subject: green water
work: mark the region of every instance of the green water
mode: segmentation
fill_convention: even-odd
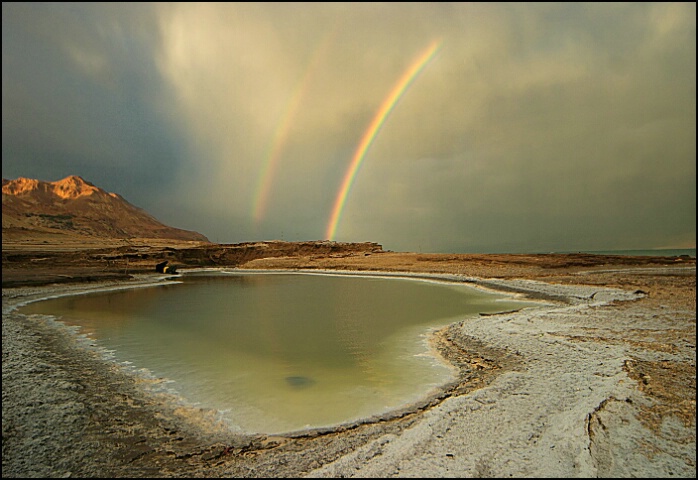
[[[135,369],[146,369],[153,376],[170,380],[169,386],[189,404],[217,410],[233,430],[248,432],[279,433],[311,427],[324,427],[368,417],[419,401],[435,388],[451,379],[452,370],[430,353],[426,340],[428,330],[484,312],[509,310],[531,305],[462,285],[391,278],[290,274],[185,274],[179,284],[55,298],[26,305],[21,313],[52,314],[68,325],[75,325],[114,355],[115,361],[130,362]]]

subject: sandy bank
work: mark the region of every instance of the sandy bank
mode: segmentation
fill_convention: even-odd
[[[3,288],[3,476],[272,476],[276,477],[397,476],[413,477],[532,476],[695,476],[695,267],[609,268],[599,271],[563,271],[503,280],[493,267],[487,276],[418,272],[433,278],[467,281],[484,288],[516,292],[552,303],[549,307],[466,320],[441,331],[435,344],[461,371],[461,382],[432,402],[394,418],[328,432],[314,432],[284,437],[233,437],[218,428],[210,412],[179,408],[151,391],[151,386],[104,360],[95,349],[66,330],[38,318],[25,318],[12,308],[32,298],[86,289],[85,285]],[[159,280],[154,275],[140,275],[133,280],[95,283],[88,288],[114,288]]]

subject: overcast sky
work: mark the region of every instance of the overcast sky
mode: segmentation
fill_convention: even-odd
[[[348,3],[132,4],[2,3],[2,177],[28,177],[54,181],[74,174],[141,207],[168,225],[197,231],[218,242],[325,239],[345,179],[352,179],[337,220],[334,241],[376,241],[391,250],[433,252],[523,252],[696,247],[696,3],[510,3],[428,3]],[[366,138],[372,138],[352,175],[350,168]]]

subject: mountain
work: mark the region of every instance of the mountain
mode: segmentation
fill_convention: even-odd
[[[58,181],[50,182],[20,177],[14,180],[2,179],[2,226],[3,242],[7,236],[49,235],[58,238],[62,236],[74,238],[85,237],[108,239],[150,238],[209,242],[205,236],[196,232],[176,228],[165,225],[143,210],[131,204],[118,194],[108,192],[79,177],[73,175]]]

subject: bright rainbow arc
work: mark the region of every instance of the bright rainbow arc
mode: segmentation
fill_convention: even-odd
[[[368,150],[388,116],[418,75],[426,66],[440,48],[442,41],[438,40],[431,43],[413,62],[400,78],[381,105],[363,136],[353,156],[349,167],[345,175],[339,192],[335,200],[326,232],[327,240],[333,240],[351,187]]]
[[[310,79],[317,66],[336,36],[334,32],[325,37],[324,41],[317,47],[310,60],[303,75],[297,83],[292,95],[287,103],[283,114],[275,132],[272,143],[259,175],[251,212],[256,223],[261,222],[266,212],[272,182],[277,168],[278,162],[289,135],[293,120],[310,83]]]

